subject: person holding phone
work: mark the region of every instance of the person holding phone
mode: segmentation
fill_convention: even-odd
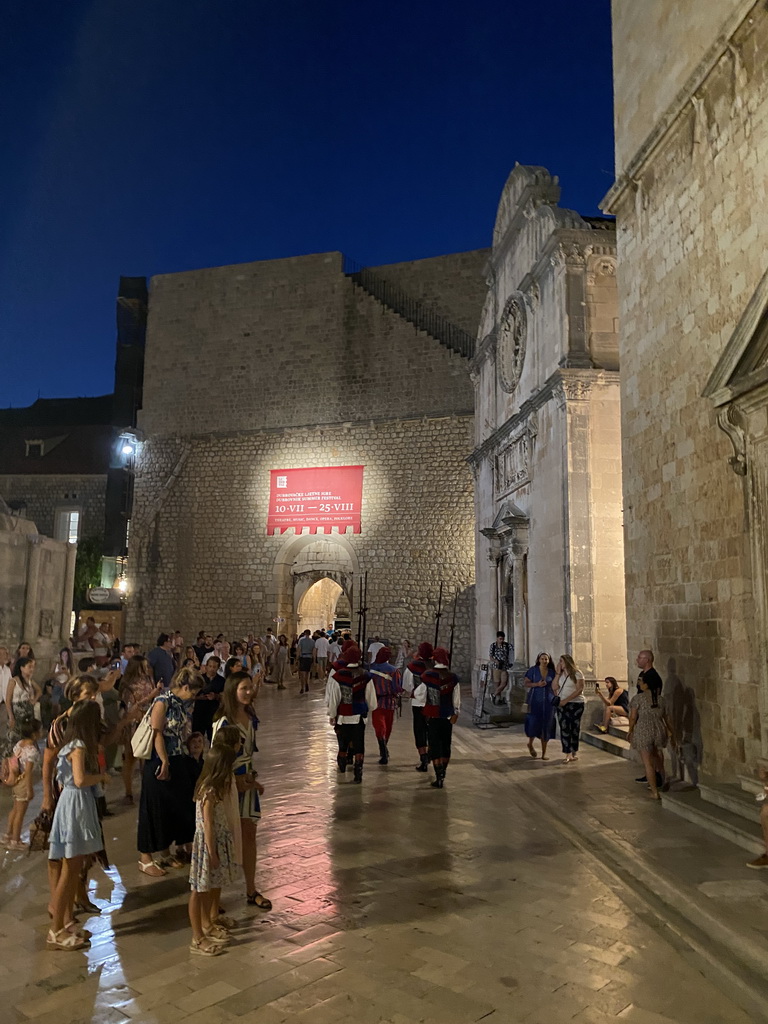
[[[195,833],[195,812],[193,796],[196,779],[186,755],[185,741],[188,723],[187,707],[204,685],[197,671],[184,667],[173,677],[170,689],[153,698],[150,719],[153,730],[153,754],[144,764],[138,822],[139,871],[151,877],[162,877],[168,868],[182,867],[184,863],[170,852],[172,842],[179,847],[191,843]]]

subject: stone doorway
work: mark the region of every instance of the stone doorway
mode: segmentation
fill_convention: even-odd
[[[337,619],[349,620],[351,616],[349,598],[343,586],[327,575],[313,583],[296,577],[297,613],[298,632],[307,629],[326,629],[332,626]]]
[[[357,557],[351,542],[342,535],[311,535],[289,536],[282,546],[275,561],[274,584],[274,597],[277,615],[281,622],[281,632],[290,633],[325,627],[335,618],[350,618],[355,604],[355,591],[360,585],[360,572]]]

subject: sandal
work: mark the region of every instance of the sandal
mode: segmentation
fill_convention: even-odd
[[[73,951],[83,949],[87,945],[86,941],[79,936],[70,932],[63,928],[58,933],[54,933],[53,930],[49,930],[46,941],[46,945],[49,949]]]
[[[223,952],[222,946],[214,943],[204,936],[200,939],[193,939],[189,947],[190,953],[205,956],[216,956]]]
[[[531,757],[535,759],[537,755],[531,743],[528,746],[528,750]]]
[[[141,872],[155,878],[165,876],[167,873],[161,865],[160,863],[153,861],[149,864],[139,861],[138,866]]]
[[[227,945],[231,942],[231,938],[228,932],[223,927],[213,924],[209,930],[204,933],[205,938],[218,945]]]
[[[248,905],[255,906],[262,910],[267,911],[272,909],[272,902],[257,891],[252,892],[254,893],[248,895],[246,901]]]
[[[235,919],[221,914],[215,919],[214,924],[226,930],[234,929],[238,927],[238,923]]]
[[[99,915],[101,912],[101,908],[88,899],[75,902],[74,907],[76,912],[92,914],[93,915]]]
[[[89,940],[92,936],[92,932],[80,927],[76,921],[72,920],[64,925],[64,930],[85,940]]]
[[[178,869],[184,866],[183,862],[177,857],[175,855],[171,855],[156,862],[157,866],[163,869],[168,868]]]

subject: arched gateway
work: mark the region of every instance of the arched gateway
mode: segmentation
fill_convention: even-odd
[[[304,628],[314,629],[329,624],[338,614],[348,618],[355,604],[355,587],[359,586],[360,572],[357,557],[351,543],[342,535],[337,534],[321,536],[308,534],[288,537],[278,553],[275,562],[273,580],[275,603],[282,633],[300,632]]]

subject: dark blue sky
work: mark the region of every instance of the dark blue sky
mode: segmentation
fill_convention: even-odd
[[[115,297],[119,275],[143,275],[328,250],[340,250],[366,264],[411,259],[488,245],[500,190],[515,161],[545,165],[562,179],[562,203],[592,215],[613,181],[609,0],[552,0],[538,5],[510,0],[385,0],[27,0],[4,6],[0,50],[0,135],[4,141],[0,177],[0,347],[3,369],[0,405],[24,405],[42,397],[103,393],[112,389]]]

